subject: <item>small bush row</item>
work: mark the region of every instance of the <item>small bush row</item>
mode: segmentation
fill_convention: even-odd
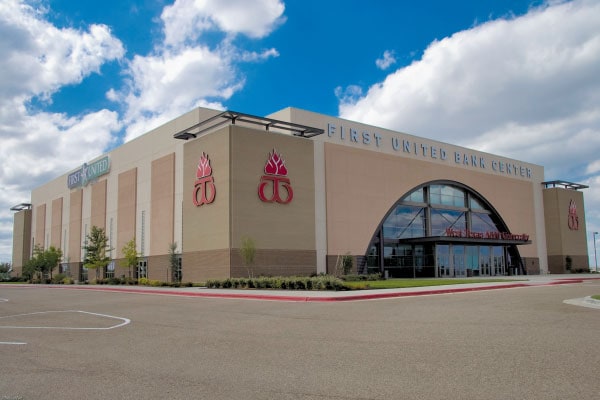
[[[373,273],[375,274],[361,275],[353,274],[340,276],[342,277],[340,278],[345,281],[377,281],[382,279],[382,277],[380,273]]]
[[[156,287],[191,287],[193,286],[192,282],[166,282],[158,280],[154,280],[146,278],[141,278],[137,279],[125,277],[120,278],[116,277],[112,277],[110,278],[100,279],[95,281],[94,283],[102,285],[136,285]]]
[[[251,289],[271,289],[294,290],[347,290],[342,280],[333,276],[321,275],[322,276],[304,277],[267,277],[245,278],[229,278],[222,280],[208,280],[205,287],[212,288],[228,288]]]

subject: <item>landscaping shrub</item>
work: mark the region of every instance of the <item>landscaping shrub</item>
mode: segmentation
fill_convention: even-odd
[[[380,280],[382,279],[381,274],[377,273],[373,273],[375,274],[361,275],[351,274],[342,276],[341,279],[345,281],[375,281]]]
[[[333,276],[325,275],[308,277],[300,277],[296,276],[290,277],[267,277],[245,278],[229,278],[222,280],[207,280],[205,286],[209,288],[268,289],[297,290],[347,290],[343,281]]]

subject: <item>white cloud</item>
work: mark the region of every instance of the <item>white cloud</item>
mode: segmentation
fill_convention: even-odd
[[[396,60],[394,56],[394,52],[386,50],[387,51],[384,51],[383,57],[376,60],[375,62],[377,67],[382,70],[386,70],[387,69],[392,65],[396,63]]]
[[[0,84],[0,158],[2,162],[0,173],[0,261],[10,261],[11,241],[7,232],[12,232],[12,213],[8,208],[21,202],[29,202],[31,189],[84,161],[96,156],[114,140],[112,135],[120,129],[118,114],[107,110],[100,110],[77,116],[31,111],[28,107],[34,98],[50,103],[53,94],[65,85],[80,83],[86,76],[99,71],[103,63],[123,57],[124,51],[121,42],[112,35],[108,27],[101,25],[90,25],[87,30],[57,27],[46,21],[43,9],[37,9],[18,0],[5,0],[0,3]]]
[[[161,16],[165,38],[163,43],[157,45],[152,54],[134,57],[127,68],[128,84],[120,91],[111,90],[107,94],[108,98],[126,105],[124,121],[127,126],[125,141],[130,140],[194,107],[202,106],[220,109],[224,108],[221,101],[226,100],[243,87],[245,80],[235,66],[241,62],[257,62],[280,55],[274,47],[260,52],[242,50],[234,45],[234,35],[241,34],[254,38],[263,37],[283,22],[284,5],[278,0],[201,1],[178,0],[171,6],[165,7]],[[208,30],[219,31],[225,34],[221,42],[212,47],[203,42],[202,34]]]
[[[524,159],[551,167],[558,162],[562,165],[580,165],[583,156],[599,149],[600,125],[600,12],[600,3],[596,1],[575,1],[532,9],[527,15],[512,19],[495,20],[432,43],[421,59],[388,75],[385,80],[372,86],[363,97],[340,102],[340,116],[484,150]]]
[[[227,1],[217,0],[176,0],[172,6],[165,7],[161,16],[165,27],[165,45],[178,46],[190,41],[195,42],[202,33],[211,30],[217,30],[231,35],[242,34],[252,38],[262,38],[286,20],[282,16],[285,8],[283,3],[278,0],[231,0]]]

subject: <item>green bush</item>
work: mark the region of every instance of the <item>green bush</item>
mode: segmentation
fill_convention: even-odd
[[[335,277],[327,275],[318,275],[320,276],[304,277],[293,276],[291,277],[268,277],[246,278],[229,278],[222,280],[207,280],[205,284],[207,288],[223,288],[254,289],[271,289],[294,290],[346,290],[343,281]]]
[[[352,274],[342,276],[341,279],[345,281],[374,281],[381,280],[381,274],[377,273],[373,273],[375,274],[362,275]]]

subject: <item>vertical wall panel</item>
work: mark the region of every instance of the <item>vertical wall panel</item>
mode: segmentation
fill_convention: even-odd
[[[122,253],[122,249],[126,243],[135,237],[136,227],[137,199],[137,168],[134,168],[119,174],[118,179],[118,193],[117,228],[116,253],[118,258],[123,257]]]
[[[51,227],[50,236],[50,246],[53,246],[58,249],[61,249],[62,241],[62,228],[63,198],[61,197],[52,201]]]
[[[92,185],[91,219],[91,225],[105,230],[106,226],[106,206],[107,184],[107,180],[102,180]]]
[[[69,239],[68,252],[66,262],[81,262],[82,222],[82,211],[83,191],[82,189],[70,192],[69,219]]]
[[[36,228],[35,230],[34,245],[39,245],[45,248],[45,238],[46,216],[46,205],[45,203],[36,207],[35,216]]]
[[[151,198],[150,243],[150,255],[159,255],[168,253],[170,243],[174,241],[174,213],[175,179],[175,152],[152,161],[151,172]]]

